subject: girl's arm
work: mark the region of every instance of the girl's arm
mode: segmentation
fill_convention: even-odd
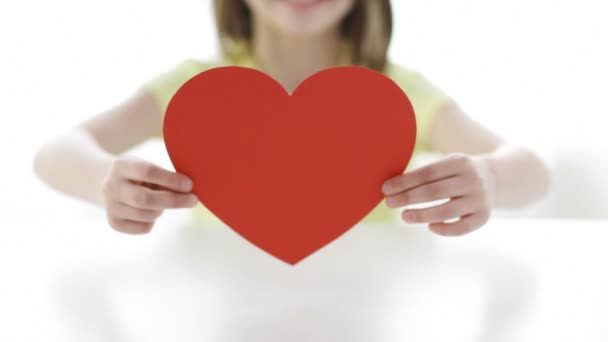
[[[529,149],[506,142],[489,130],[473,120],[462,111],[456,103],[450,102],[439,111],[430,129],[429,135],[431,148],[445,154],[460,152],[476,156],[481,162],[486,163],[492,174],[493,182],[495,187],[492,200],[493,206],[497,208],[515,208],[524,206],[538,199],[547,192],[549,185],[549,172],[543,161],[533,152]]]
[[[184,176],[134,158],[120,156],[121,153],[161,132],[162,126],[162,116],[152,96],[144,92],[138,92],[118,106],[100,114],[52,140],[40,149],[34,160],[34,168],[38,176],[51,186],[60,191],[105,207],[110,225],[120,231],[130,233],[144,233],[150,230],[156,218],[167,208],[191,207],[197,203],[196,197],[190,193],[192,186],[191,181]]]
[[[449,155],[438,161],[387,180],[382,190],[387,197],[386,201],[389,207],[401,207],[415,204],[448,199],[448,201],[428,208],[404,210],[401,217],[407,222],[428,223],[431,230],[442,235],[462,235],[478,228],[485,224],[489,218],[492,208],[521,207],[539,198],[548,190],[549,180],[549,173],[544,163],[530,150],[509,144],[487,129],[467,116],[454,102],[449,102],[438,111],[430,128],[429,141],[432,149]]]
[[[40,149],[35,158],[34,165],[35,170],[39,177],[57,190],[89,201],[101,205],[101,187],[103,180],[117,155],[146,140],[159,132],[162,126],[161,117],[153,98],[144,92],[135,94],[121,104],[82,123],[76,127],[58,136]]]

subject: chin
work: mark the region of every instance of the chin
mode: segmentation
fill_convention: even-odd
[[[351,6],[350,1],[338,0],[275,0],[277,5],[275,18],[278,19],[276,23],[281,30],[292,35],[304,37],[318,35],[338,26],[348,10]]]

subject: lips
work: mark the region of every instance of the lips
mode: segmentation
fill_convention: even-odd
[[[308,10],[314,8],[314,7],[327,1],[328,0],[282,0],[280,1],[286,5],[287,5],[296,10],[301,11]]]

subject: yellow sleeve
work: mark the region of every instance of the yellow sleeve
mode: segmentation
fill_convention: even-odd
[[[141,87],[141,90],[145,91],[152,95],[159,107],[163,116],[172,97],[183,84],[196,75],[219,64],[220,63],[204,63],[194,60],[185,60],[175,66],[171,69],[160,74],[144,83]]]
[[[409,70],[394,64],[389,64],[386,74],[389,77],[402,88],[410,100],[414,109],[417,123],[417,136],[415,150],[416,152],[431,151],[428,138],[430,127],[435,115],[442,105],[449,101],[450,97],[432,83],[417,71]]]

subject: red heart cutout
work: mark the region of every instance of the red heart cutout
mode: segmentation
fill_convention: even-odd
[[[416,123],[412,106],[406,95],[392,80],[377,72],[359,67],[337,67],[318,72],[302,82],[291,96],[277,81],[257,70],[239,67],[220,67],[203,72],[193,77],[178,90],[169,103],[164,123],[164,138],[170,158],[177,171],[191,177],[194,182],[194,192],[205,206],[226,224],[247,240],[275,257],[293,265],[336,239],[359,222],[385,198],[380,189],[384,181],[403,172],[410,160],[415,143]]]

